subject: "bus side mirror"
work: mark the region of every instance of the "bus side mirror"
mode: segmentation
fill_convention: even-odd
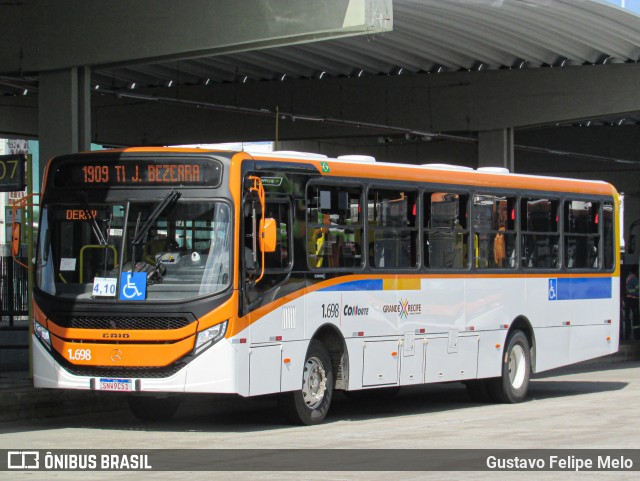
[[[275,219],[271,218],[266,218],[261,220],[260,237],[260,247],[263,252],[274,252],[276,247],[276,223]]]
[[[19,256],[20,251],[21,231],[21,224],[16,222],[12,227],[11,250],[11,254],[14,258]]]

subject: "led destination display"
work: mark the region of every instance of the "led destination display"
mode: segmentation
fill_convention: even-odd
[[[140,160],[124,161],[117,159],[111,159],[94,161],[72,161],[64,162],[55,169],[53,187],[68,187],[82,185],[92,186],[98,188],[102,187],[123,186],[217,186],[220,182],[222,170],[220,163],[214,161],[198,159],[187,159],[180,161],[175,159],[165,160]]]

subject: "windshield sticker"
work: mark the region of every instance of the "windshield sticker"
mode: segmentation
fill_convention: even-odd
[[[278,187],[282,184],[282,178],[280,177],[262,177],[261,180],[263,184],[263,186],[267,187],[271,186]]]
[[[76,258],[61,258],[60,265],[60,271],[75,271],[76,267]]]
[[[115,297],[116,293],[117,278],[109,278],[95,277],[94,279],[92,292],[95,297]]]
[[[147,278],[147,272],[123,272],[121,276],[119,300],[129,301],[140,300],[145,300],[146,296]]]

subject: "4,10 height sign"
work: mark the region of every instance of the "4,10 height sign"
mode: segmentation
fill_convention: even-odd
[[[0,192],[5,192],[22,191],[26,188],[25,173],[25,168],[26,156],[23,154],[15,154],[13,155],[4,155],[0,156]]]

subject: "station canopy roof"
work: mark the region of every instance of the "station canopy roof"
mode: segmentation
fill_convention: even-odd
[[[92,66],[92,88],[123,89],[259,81],[279,81],[287,79],[397,75],[495,69],[556,68],[581,65],[633,62],[640,60],[640,16],[603,1],[587,0],[393,0],[393,31],[374,35],[364,35],[222,55],[125,66]],[[37,91],[37,76],[16,78],[0,77],[0,95],[20,95]]]
[[[125,88],[134,82],[140,86],[166,86],[170,82],[185,84],[279,80],[283,78],[308,78],[374,75],[385,75],[484,69],[554,67],[591,64],[634,62],[640,60],[640,18],[634,14],[607,3],[588,0],[393,0],[393,32],[369,36],[360,36],[226,55],[123,68],[98,68],[93,75],[93,81],[107,86]]]

